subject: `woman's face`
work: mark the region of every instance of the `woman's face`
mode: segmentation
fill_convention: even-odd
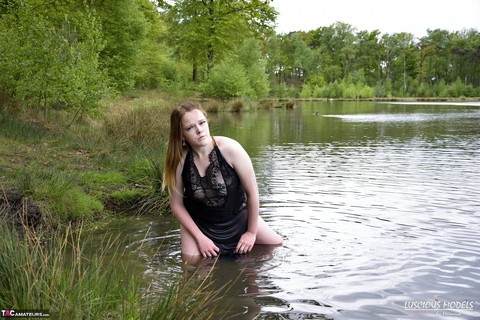
[[[181,120],[182,138],[186,140],[192,147],[200,147],[208,145],[211,141],[210,133],[208,123],[206,118],[204,114],[199,110],[195,109],[184,114]]]

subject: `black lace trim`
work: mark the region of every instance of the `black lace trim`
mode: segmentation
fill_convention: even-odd
[[[218,157],[215,147],[210,153],[208,157],[210,162],[208,166],[204,177],[201,177],[197,167],[194,162],[194,158],[190,154],[190,180],[194,198],[198,201],[210,207],[214,207],[223,206],[225,203],[225,199],[227,195],[227,186],[224,178],[222,174]]]

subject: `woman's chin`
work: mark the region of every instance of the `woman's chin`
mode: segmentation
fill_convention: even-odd
[[[196,140],[196,142],[200,145],[208,145],[211,141],[211,136],[203,136]]]

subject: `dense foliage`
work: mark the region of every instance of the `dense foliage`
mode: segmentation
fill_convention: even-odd
[[[480,33],[475,30],[466,30],[454,32],[439,29],[429,30],[427,36],[417,39],[410,33],[382,34],[377,30],[371,32],[365,31],[357,31],[350,25],[343,23],[336,24],[307,32],[292,33],[287,35],[278,35],[270,41],[270,47],[276,48],[277,53],[269,64],[270,68],[269,72],[275,75],[277,82],[295,79],[303,84],[302,96],[326,97],[335,98],[375,96],[379,97],[402,96],[441,96],[445,97],[476,96],[480,95]]]
[[[442,29],[428,30],[427,36],[417,39],[410,33],[383,34],[378,30],[360,31],[348,24],[340,22],[305,32],[294,32],[287,34],[275,34],[273,29],[277,14],[270,1],[178,0],[151,1],[147,0],[0,0],[0,102],[14,101],[16,106],[49,109],[62,108],[80,113],[94,110],[105,95],[135,89],[157,89],[176,95],[191,95],[198,91],[205,96],[224,99],[241,97],[260,98],[269,95],[278,97],[333,98],[390,97],[414,96],[443,97],[480,96],[480,33],[475,29],[450,32]]]

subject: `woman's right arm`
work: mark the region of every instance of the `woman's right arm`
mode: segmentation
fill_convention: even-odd
[[[176,171],[176,184],[177,190],[170,190],[170,206],[173,213],[179,222],[192,236],[195,240],[199,251],[202,256],[207,257],[217,256],[219,249],[213,242],[212,240],[205,236],[195,223],[186,209],[183,202],[184,197],[183,192],[184,187],[181,175],[183,166],[181,162]]]

